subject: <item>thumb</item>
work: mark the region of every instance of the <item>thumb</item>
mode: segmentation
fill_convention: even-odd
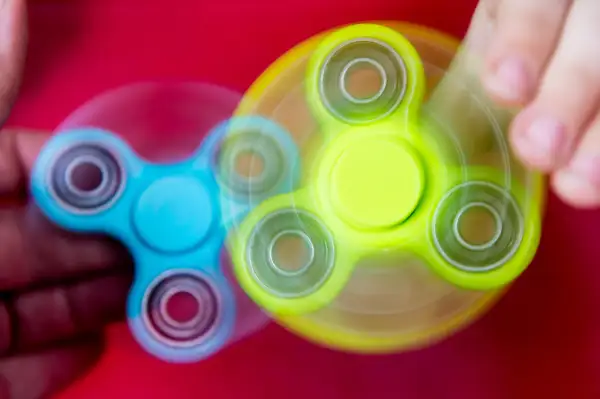
[[[465,38],[465,45],[469,51],[474,53],[483,59],[493,37],[495,26],[495,16],[500,0],[481,0],[478,5],[475,11]]]
[[[50,133],[46,132],[24,129],[13,128],[0,131],[0,196],[11,196],[26,191],[29,174],[41,149],[50,136]]]
[[[449,78],[454,79],[459,79],[472,90],[480,84],[481,75],[483,71],[486,54],[492,42],[495,29],[495,14],[500,0],[480,0],[472,18],[461,48],[454,60],[448,71]]]
[[[429,111],[445,124],[467,157],[474,156],[484,150],[489,150],[494,144],[494,124],[505,132],[514,116],[511,110],[499,108],[488,94],[482,84],[482,78],[487,50],[492,42],[495,26],[495,14],[500,0],[481,0],[476,9],[462,46],[440,82],[430,97],[429,105]],[[492,112],[494,120],[491,124],[490,115],[486,109]]]

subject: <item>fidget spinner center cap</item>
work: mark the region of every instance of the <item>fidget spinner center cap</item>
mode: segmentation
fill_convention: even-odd
[[[215,215],[211,197],[201,180],[195,178],[182,176],[165,178],[155,181],[141,194],[134,208],[133,219],[136,230],[145,243],[154,249],[163,252],[182,252],[190,250],[200,244],[210,231]]]
[[[381,138],[379,139],[372,138],[352,142],[340,155],[332,169],[330,189],[334,208],[340,218],[359,229],[381,229],[390,228],[407,220],[419,204],[424,190],[424,173],[418,155],[410,145],[399,140]]]

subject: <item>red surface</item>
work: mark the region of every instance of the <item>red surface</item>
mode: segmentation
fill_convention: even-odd
[[[261,399],[280,398],[462,398],[600,398],[600,247],[597,243],[600,230],[600,213],[572,211],[551,197],[541,249],[535,263],[504,300],[486,317],[465,331],[432,348],[408,354],[382,357],[353,356],[313,346],[274,326],[201,364],[185,366],[166,365],[147,356],[138,348],[122,325],[109,331],[109,348],[94,372],[73,386],[61,399],[174,398],[234,398]],[[476,0],[310,0],[306,1],[276,0],[72,0],[68,2],[36,2],[31,8],[32,44],[23,95],[14,112],[12,123],[51,129],[80,104],[100,91],[134,81],[162,77],[207,80],[242,90],[275,58],[293,45],[323,29],[344,23],[368,19],[401,19],[429,25],[457,35],[463,34]]]

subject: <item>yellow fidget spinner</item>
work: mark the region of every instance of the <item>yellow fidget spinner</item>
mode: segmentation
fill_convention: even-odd
[[[450,86],[434,98],[427,98],[443,76],[458,48],[458,42],[437,32],[411,25],[396,23],[369,23],[348,26],[320,34],[293,48],[273,64],[248,91],[236,115],[261,115],[279,124],[293,136],[302,155],[302,181],[299,187],[261,202],[232,231],[230,248],[236,276],[247,293],[279,322],[309,339],[334,347],[356,351],[383,352],[417,346],[445,336],[484,311],[529,264],[539,243],[544,187],[542,176],[528,172],[510,155],[500,115],[473,93],[457,101],[459,91],[468,92],[461,82],[443,83]],[[253,167],[262,162],[259,173],[269,173],[269,162],[256,158]]]

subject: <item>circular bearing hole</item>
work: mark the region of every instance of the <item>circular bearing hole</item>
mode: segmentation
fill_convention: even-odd
[[[269,249],[270,254],[269,263],[276,271],[285,275],[290,275],[300,274],[310,266],[314,260],[315,254],[315,250],[309,237],[304,232],[291,230],[279,233],[273,240]]]
[[[502,219],[499,213],[491,206],[482,202],[476,202],[465,205],[457,214],[454,223],[454,233],[460,244],[469,249],[474,250],[484,250],[493,246],[501,236],[502,232]]]
[[[165,313],[174,324],[184,325],[194,321],[198,316],[202,314],[202,310],[200,301],[201,299],[190,292],[184,291],[173,291],[170,295],[166,295],[163,302],[165,303]]]
[[[70,148],[59,155],[49,170],[49,186],[51,191],[63,205],[77,212],[96,212],[108,206],[117,199],[122,190],[124,182],[124,176],[122,166],[113,153],[99,144],[81,144]]]
[[[387,82],[385,71],[381,65],[377,61],[367,58],[360,58],[350,61],[344,68],[340,76],[340,88],[345,98],[350,101],[359,104],[366,103],[377,100],[384,92]]]
[[[224,186],[234,194],[242,196],[261,195],[270,191],[279,184],[286,171],[286,163],[284,155],[277,141],[271,137],[259,131],[251,131],[247,132],[236,132],[226,139],[221,147],[218,157],[218,175]]]
[[[158,340],[170,345],[191,347],[197,345],[209,336],[218,322],[219,310],[219,301],[216,293],[208,282],[200,276],[190,273],[179,273],[159,278],[155,284],[148,290],[145,308],[148,327]]]
[[[106,184],[106,177],[108,172],[105,166],[94,157],[87,156],[83,156],[72,161],[72,162],[67,169],[67,183],[74,192],[79,191],[80,195],[91,194],[98,191],[101,191],[104,184]]]
[[[388,44],[377,40],[365,38],[346,42],[331,52],[324,62],[319,73],[319,92],[321,101],[330,113],[344,122],[358,124],[371,123],[387,116],[398,108],[404,97],[407,84],[407,73],[405,65],[400,55]]]
[[[303,210],[285,209],[268,215],[256,225],[252,233],[248,244],[247,261],[255,280],[271,293],[280,297],[295,298],[308,295],[316,290],[324,283],[331,273],[334,263],[335,255],[333,238],[327,229],[316,216]],[[290,259],[292,255],[299,256],[294,259]]]
[[[251,179],[254,179],[259,177],[263,174],[265,166],[264,163],[265,163],[264,159],[260,154],[250,150],[239,152],[236,161],[236,165],[235,170],[238,175]]]
[[[456,268],[468,272],[488,272],[501,267],[510,260],[518,249],[522,241],[524,224],[520,209],[511,194],[501,187],[491,183],[482,181],[473,181],[458,185],[449,191],[440,202],[436,208],[432,222],[432,238],[438,251],[446,261]],[[467,220],[476,217],[480,220],[475,222]],[[483,224],[481,218],[486,220]]]

